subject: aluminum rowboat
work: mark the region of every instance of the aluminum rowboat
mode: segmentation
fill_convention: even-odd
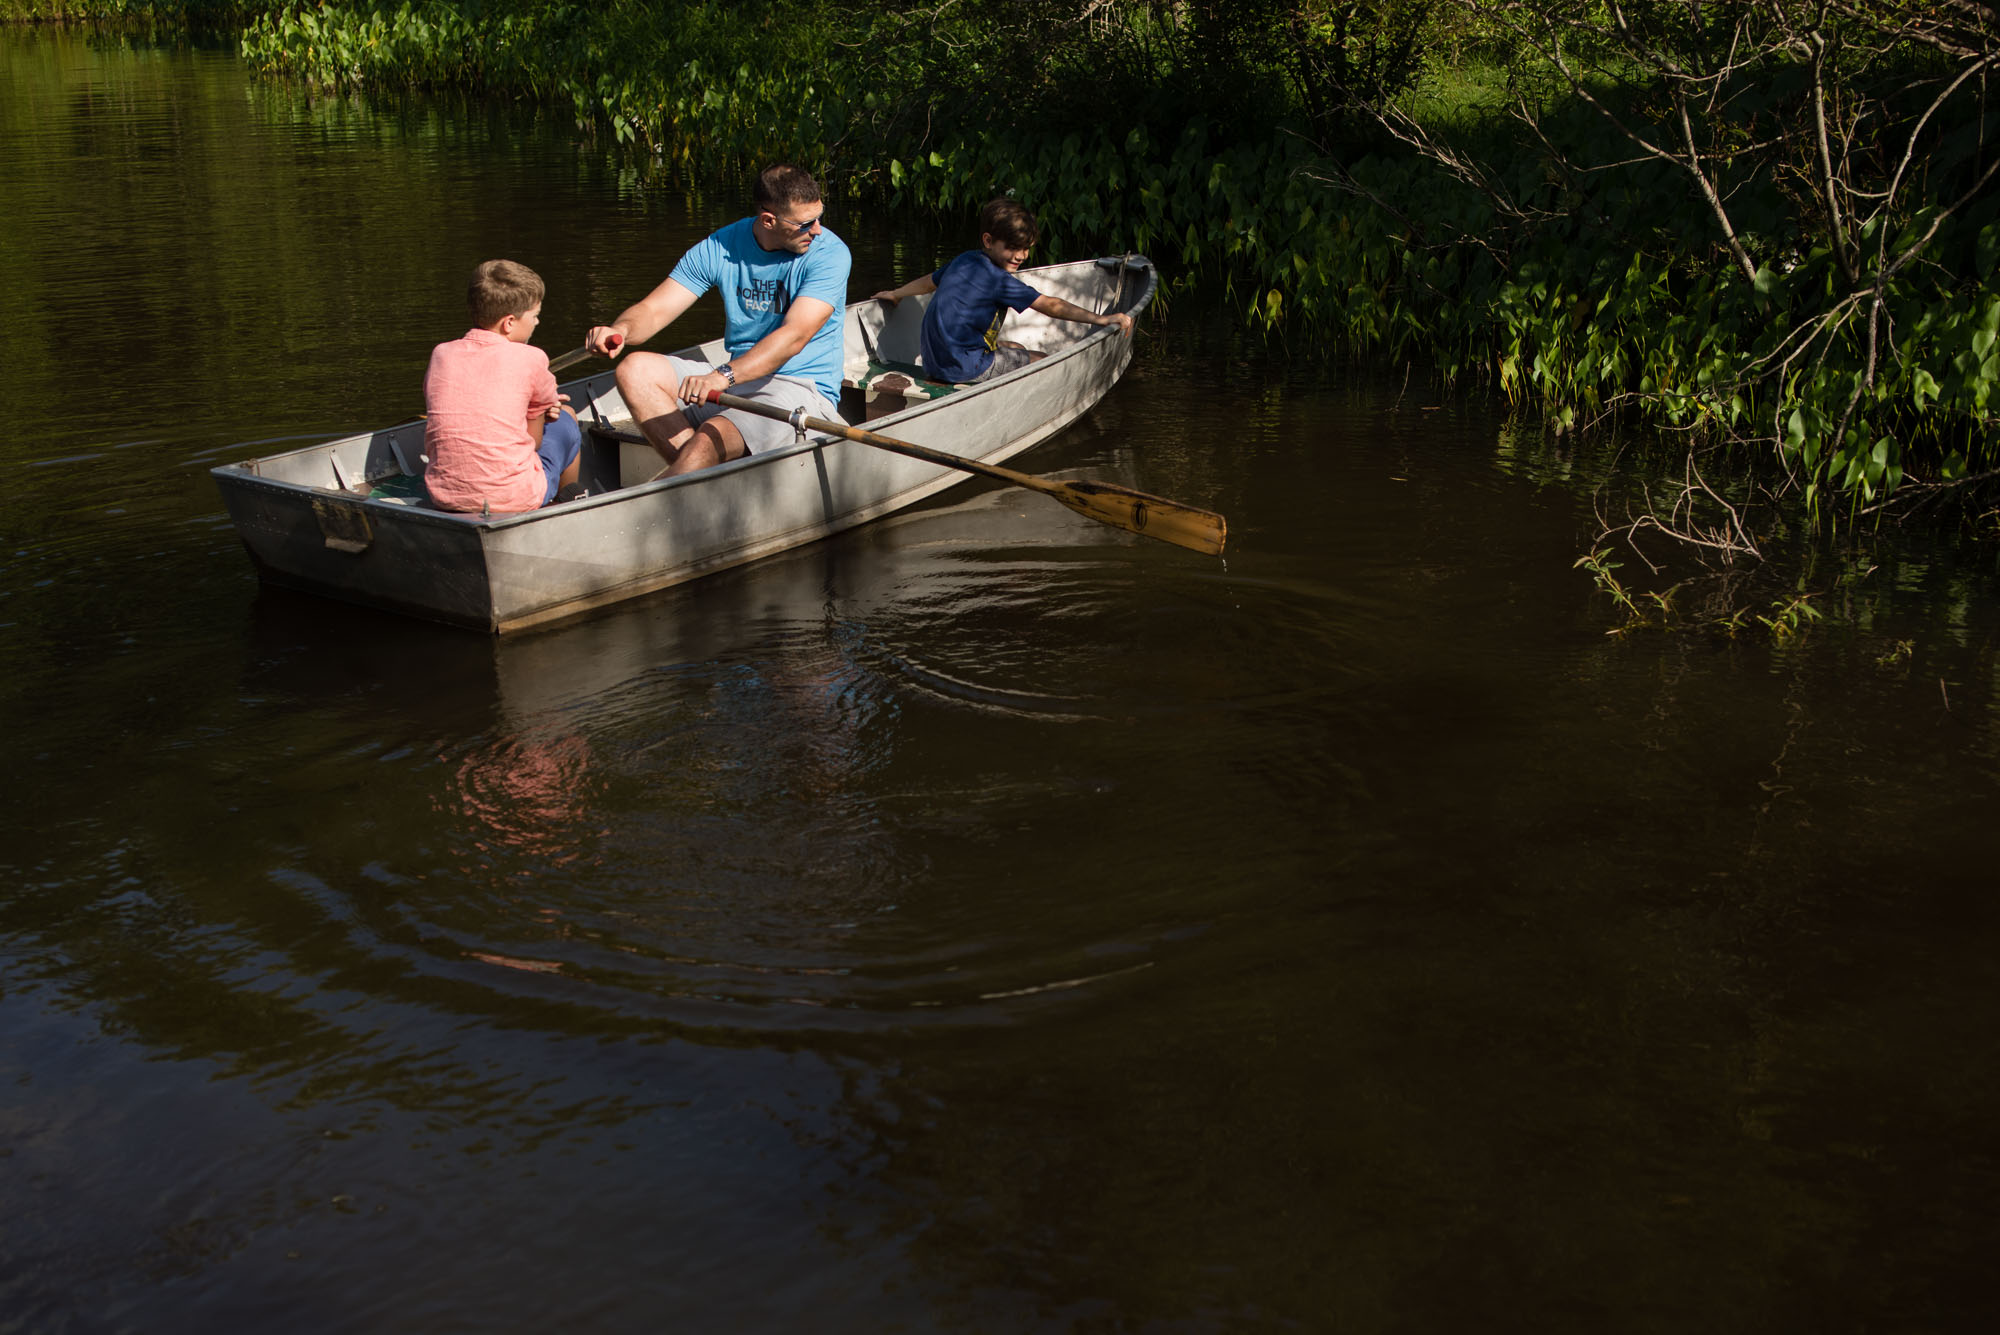
[[[587,496],[524,514],[482,516],[435,511],[420,499],[425,424],[419,421],[212,469],[229,514],[263,581],[498,634],[542,625],[784,551],[887,515],[969,479],[964,472],[821,435],[680,478],[650,480],[662,464],[651,448],[619,442],[607,433],[631,425],[611,370],[563,386],[586,429],[582,475]],[[1129,365],[1133,342],[1115,329],[1053,320],[1031,310],[1010,314],[1003,335],[1049,355],[1012,374],[929,397],[921,378],[901,400],[882,389],[885,369],[921,368],[916,341],[927,296],[888,309],[871,299],[845,308],[842,416],[872,431],[996,465],[1061,431],[1099,401]],[[1155,295],[1158,274],[1144,256],[1128,255],[1024,271],[1030,285],[1089,309],[1139,315]],[[719,338],[680,354],[714,362],[725,357]]]

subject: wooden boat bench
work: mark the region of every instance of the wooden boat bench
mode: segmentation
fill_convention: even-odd
[[[862,375],[843,380],[843,415],[852,418],[849,391],[859,392],[861,420],[873,421],[919,402],[941,398],[957,390],[958,386],[926,379],[922,369],[913,365],[871,359]]]

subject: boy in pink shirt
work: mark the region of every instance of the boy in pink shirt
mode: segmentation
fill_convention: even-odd
[[[507,260],[491,260],[476,267],[467,293],[473,326],[463,337],[435,347],[424,382],[427,415],[425,487],[434,506],[447,510],[487,514],[532,511],[553,501],[561,487],[576,483],[582,434],[574,414],[565,409],[545,353],[527,343],[536,329],[545,292],[543,281],[530,268]]]

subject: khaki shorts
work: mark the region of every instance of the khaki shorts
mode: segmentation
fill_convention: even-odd
[[[1036,359],[1035,354],[1026,348],[1003,346],[994,350],[994,356],[987,369],[968,383],[979,383],[1003,376],[1028,365]]]
[[[776,374],[738,384],[731,393],[790,411],[803,407],[808,415],[840,421],[836,407],[827,401],[814,382]],[[681,404],[681,412],[696,427],[719,414],[739,431],[750,454],[762,453],[791,444],[798,437],[790,423],[710,404]],[[675,356],[667,356],[676,377],[682,381],[691,376],[712,373],[716,368],[708,364]]]

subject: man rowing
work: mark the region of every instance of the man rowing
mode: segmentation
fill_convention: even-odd
[[[842,319],[852,258],[845,242],[823,226],[824,201],[812,175],[793,165],[779,163],[760,172],[753,191],[754,214],[719,229],[684,253],[667,279],[608,325],[592,327],[586,341],[592,351],[612,358],[660,333],[712,287],[720,293],[725,309],[725,359],[718,366],[666,354],[631,352],[617,366],[618,389],[645,436],[675,476],[779,447],[795,438],[788,423],[705,403],[710,392],[718,390],[829,419],[836,418],[843,362]]]

